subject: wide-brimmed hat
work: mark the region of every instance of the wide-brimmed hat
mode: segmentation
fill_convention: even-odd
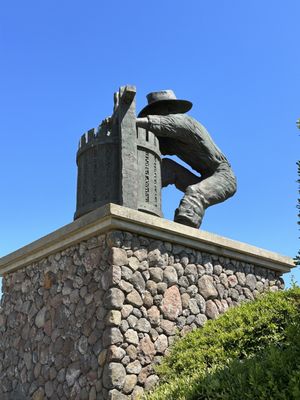
[[[143,108],[138,115],[138,117],[143,117],[147,115],[152,115],[159,114],[162,112],[170,114],[183,113],[189,111],[192,107],[192,102],[185,100],[177,99],[173,91],[171,90],[161,90],[163,91],[151,92],[147,96],[148,105]]]

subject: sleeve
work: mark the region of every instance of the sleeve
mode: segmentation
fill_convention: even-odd
[[[159,137],[179,138],[183,139],[182,138],[187,135],[189,131],[193,130],[188,116],[181,114],[171,114],[166,116],[152,115],[148,115],[149,126],[149,130],[151,131]]]

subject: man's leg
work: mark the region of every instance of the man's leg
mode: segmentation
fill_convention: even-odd
[[[188,186],[184,196],[175,212],[174,221],[186,225],[197,228],[199,228],[201,224],[205,210],[205,209],[214,204],[222,202],[233,195],[236,190],[236,179],[229,165],[225,164],[221,164],[215,172],[215,173],[195,184]]]
[[[162,161],[161,173],[162,177],[162,187],[166,187],[170,184],[174,184],[179,191],[185,192],[188,187],[195,184],[200,182],[200,177],[195,175],[187,169],[181,165],[171,159],[167,158],[163,158]]]

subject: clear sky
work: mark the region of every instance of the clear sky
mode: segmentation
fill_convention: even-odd
[[[113,104],[112,95],[123,84],[137,85],[137,108],[141,109],[146,103],[146,93],[163,89],[173,89],[178,97],[192,101],[194,105],[190,114],[204,124],[218,145],[229,159],[238,178],[238,192],[232,199],[207,211],[202,229],[293,257],[299,249],[296,202],[298,197],[296,162],[299,158],[300,137],[295,122],[300,116],[299,98],[300,88],[300,22],[300,0],[209,0],[153,0],[149,2],[133,0],[124,1],[74,0],[2,0],[0,14],[1,77],[0,98],[0,178],[1,186],[0,209],[0,257],[72,221],[75,209],[76,173],[75,157],[79,136],[88,129],[97,126],[103,118],[111,114]],[[171,219],[182,194],[169,186],[163,193],[164,217]],[[300,283],[300,273],[298,268],[293,274]]]

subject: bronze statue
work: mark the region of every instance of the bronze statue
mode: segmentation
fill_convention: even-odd
[[[166,90],[147,94],[148,104],[139,114],[136,122],[137,126],[151,131],[158,137],[161,153],[165,155],[175,155],[202,175],[198,176],[169,158],[162,159],[162,187],[173,184],[185,194],[175,212],[174,221],[186,225],[197,228],[201,225],[205,209],[212,205],[222,202],[236,193],[236,178],[227,159],[213,141],[206,129],[197,121],[184,113],[191,109],[192,103],[186,100],[178,100],[172,90]]]

